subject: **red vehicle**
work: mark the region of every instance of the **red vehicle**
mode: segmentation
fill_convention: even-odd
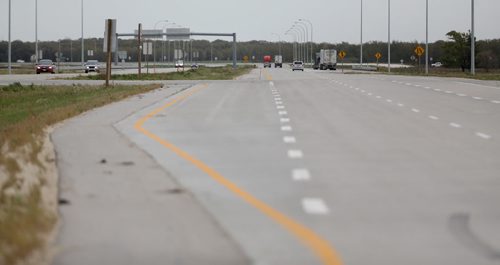
[[[264,57],[264,68],[268,67],[271,68],[271,56],[267,55],[265,56]]]
[[[47,59],[43,59],[39,61],[39,62],[36,66],[36,74],[45,73],[49,73],[54,74],[56,69],[55,65],[52,60]]]

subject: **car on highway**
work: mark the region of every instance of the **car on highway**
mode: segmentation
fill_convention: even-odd
[[[440,62],[435,62],[437,63],[433,63],[432,62],[431,67],[442,67],[442,63]]]
[[[45,73],[49,73],[54,74],[55,72],[56,67],[53,61],[49,59],[41,59],[36,66],[36,74]]]
[[[96,60],[88,60],[84,65],[84,69],[85,73],[94,72],[99,73],[100,71],[100,66],[98,61]]]
[[[177,60],[175,64],[175,68],[184,68],[184,64],[183,60]]]
[[[292,64],[292,71],[298,70],[299,71],[304,71],[304,65],[302,61],[294,61]]]

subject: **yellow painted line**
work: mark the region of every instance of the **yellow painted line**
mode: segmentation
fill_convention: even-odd
[[[171,143],[161,138],[143,127],[148,120],[176,103],[185,99],[208,86],[206,84],[174,99],[163,106],[156,109],[151,112],[137,121],[134,126],[135,129],[166,148],[185,160],[189,162],[208,175],[214,180],[226,188],[238,197],[246,202],[279,224],[295,236],[315,254],[324,265],[341,265],[342,263],[339,256],[330,244],[326,240],[322,238],[313,231],[263,202],[241,188],[234,183],[224,177],[215,170],[198,159]]]
[[[270,81],[272,80],[272,76],[271,75],[268,71],[268,70],[264,68],[263,71],[264,71],[264,75],[266,79],[266,80]]]

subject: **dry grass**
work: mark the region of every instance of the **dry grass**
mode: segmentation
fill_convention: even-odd
[[[53,229],[57,219],[56,213],[48,208],[40,191],[49,177],[44,165],[48,162],[40,155],[44,145],[44,131],[46,127],[96,107],[120,100],[129,96],[146,92],[158,88],[160,85],[130,86],[115,86],[110,88],[87,86],[25,86],[18,83],[4,87],[0,87],[0,235],[0,264],[17,264],[24,260],[36,251],[44,247],[46,234]]]

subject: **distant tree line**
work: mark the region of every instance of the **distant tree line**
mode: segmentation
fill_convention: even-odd
[[[147,60],[157,62],[174,60],[174,49],[183,49],[185,53],[184,60],[203,61],[229,61],[232,57],[232,41],[216,40],[211,42],[206,40],[193,40],[189,42],[158,41],[154,41],[155,51],[153,55],[148,56]],[[470,34],[452,31],[447,34],[448,40],[435,42],[429,44],[430,57],[433,62],[440,62],[450,67],[466,69],[470,68]],[[285,61],[293,61],[293,44],[288,42],[248,41],[237,43],[237,56],[239,62],[246,56],[250,62],[261,62],[264,55],[277,55],[280,49]],[[43,52],[43,57],[56,61],[59,49],[61,53],[61,61],[71,62],[81,62],[81,40],[74,40],[64,39],[59,41],[47,41],[39,42],[39,47]],[[476,42],[476,66],[480,68],[491,69],[500,67],[500,39],[482,40]],[[423,47],[424,43],[394,41],[391,45],[391,63],[418,64],[418,60],[415,55],[414,50],[419,45]],[[345,51],[347,55],[343,62],[350,63],[359,62],[360,45],[343,42],[338,44],[328,43],[312,43],[313,53],[317,53],[321,49],[333,49]],[[387,43],[375,41],[363,44],[363,62],[373,63],[377,61],[374,55],[378,52],[382,54],[381,63],[387,62]],[[35,51],[35,42],[13,41],[12,46],[12,59],[15,63],[18,59],[29,63]],[[102,51],[103,43],[103,38],[85,39],[85,60],[90,59],[105,61],[105,55]],[[127,52],[126,61],[137,61],[137,41],[133,39],[121,39],[119,43],[119,50]],[[0,44],[0,62],[7,62],[7,42],[3,40]],[[308,54],[310,54],[311,43],[307,43]],[[92,50],[90,57],[88,50]],[[424,62],[423,55],[420,62]]]

